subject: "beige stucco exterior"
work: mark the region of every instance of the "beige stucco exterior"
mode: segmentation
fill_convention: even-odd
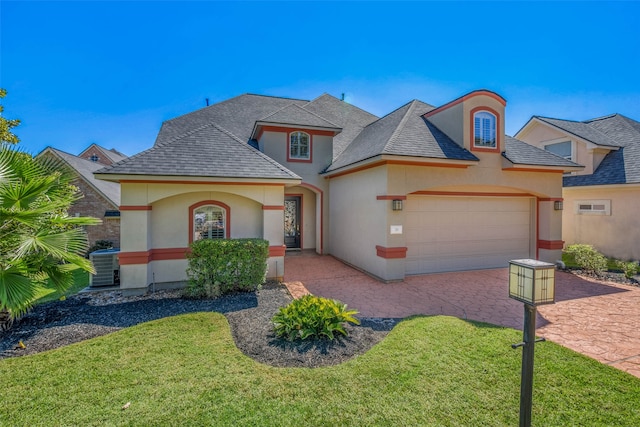
[[[566,246],[573,244],[591,244],[599,251],[608,256],[627,260],[631,259],[636,260],[640,259],[640,246],[636,230],[640,229],[640,185],[636,184],[567,187],[563,188],[564,208],[562,212],[562,236]],[[572,160],[586,167],[581,171],[571,172],[576,175],[592,175],[607,154],[616,147],[601,147],[533,118],[516,136],[529,144],[542,148],[549,144],[566,141],[572,141]],[[598,213],[594,214],[579,212],[577,208],[578,202],[588,203],[601,201],[611,207],[607,214]],[[547,224],[540,223],[541,229]]]
[[[640,230],[640,184],[633,185],[627,184],[625,185],[582,187],[569,187],[564,189],[563,234],[566,245],[581,243],[591,244],[599,251],[608,256],[624,260],[640,260],[640,244],[638,230]],[[610,203],[610,213],[605,215],[580,213],[577,208],[578,202],[591,202],[594,201],[604,201]]]

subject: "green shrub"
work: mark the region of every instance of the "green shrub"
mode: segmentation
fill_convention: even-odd
[[[190,245],[191,251],[187,256],[189,265],[187,271],[189,282],[184,292],[185,296],[193,298],[206,298],[217,297],[229,293],[239,291],[247,292],[256,290],[265,282],[267,270],[268,246],[268,241],[261,239],[241,239],[219,240],[202,239],[194,242]]]
[[[615,263],[617,268],[619,268],[624,274],[626,278],[630,279],[635,275],[638,273],[638,263],[636,262],[626,262],[618,260]]]
[[[567,247],[566,251],[564,252],[572,258],[577,266],[587,271],[595,273],[603,273],[607,268],[607,259],[592,246],[584,244],[575,244]]]
[[[354,315],[359,313],[355,310],[347,310],[347,305],[338,301],[310,295],[306,295],[293,301],[285,307],[281,307],[278,312],[272,319],[276,336],[292,341],[296,340],[317,339],[324,337],[334,340],[336,332],[345,336],[348,335],[343,324],[347,322],[361,324]]]

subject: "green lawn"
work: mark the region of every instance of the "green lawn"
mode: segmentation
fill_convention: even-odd
[[[59,300],[62,296],[67,297],[71,295],[75,295],[83,289],[89,286],[89,273],[80,269],[77,269],[72,272],[74,280],[74,283],[66,292],[62,293],[56,291],[49,294],[35,301],[35,304],[40,304],[52,301]]]
[[[198,313],[162,319],[133,327],[105,336],[42,354],[0,361],[0,377],[2,381],[2,404],[0,408],[0,425],[151,425],[326,426],[417,425],[513,426],[518,424],[521,350],[512,350],[509,344],[521,341],[521,332],[448,317],[416,317],[403,321],[379,344],[365,354],[339,366],[324,368],[275,368],[260,364],[242,354],[235,346],[225,317],[217,313]],[[640,426],[640,380],[547,341],[536,346],[533,424],[540,426]]]

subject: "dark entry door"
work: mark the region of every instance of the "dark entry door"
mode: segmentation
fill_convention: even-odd
[[[297,249],[301,248],[300,230],[301,204],[301,196],[286,196],[285,199],[284,222],[284,237],[286,248],[291,249]]]

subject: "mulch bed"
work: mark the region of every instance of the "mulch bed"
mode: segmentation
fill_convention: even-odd
[[[179,291],[162,291],[137,297],[123,297],[120,292],[98,292],[78,294],[67,299],[36,306],[28,314],[17,320],[10,331],[0,332],[0,359],[38,353],[106,334],[141,323],[161,318],[187,313],[209,311],[220,312],[227,317],[236,346],[245,354],[259,362],[273,366],[286,367],[315,367],[336,365],[365,352],[384,338],[399,319],[360,318],[361,326],[347,325],[348,336],[333,341],[289,342],[276,337],[270,320],[280,307],[289,303],[292,299],[285,286],[280,284],[266,284],[260,291],[231,295],[211,300],[196,300],[182,299]],[[21,341],[25,348],[18,346]]]

